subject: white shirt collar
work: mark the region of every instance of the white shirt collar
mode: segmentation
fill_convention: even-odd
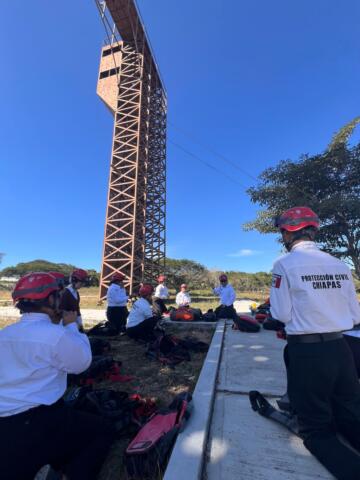
[[[293,250],[304,249],[313,249],[317,250],[318,248],[315,242],[313,241],[302,241],[296,244],[291,248],[291,252],[295,251]]]
[[[30,313],[23,313],[20,320],[23,321],[32,321],[30,322],[39,321],[44,321],[51,322],[51,321],[50,317],[46,314],[44,313],[32,312]]]

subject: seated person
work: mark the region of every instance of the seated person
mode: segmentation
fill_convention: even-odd
[[[139,294],[140,298],[134,303],[127,318],[126,331],[129,337],[134,339],[149,340],[153,339],[154,335],[153,331],[161,317],[159,316],[154,316],[151,306],[152,302],[152,295],[154,290],[152,286],[148,284],[143,284],[139,290]]]
[[[128,314],[127,305],[128,297],[125,289],[123,285],[124,275],[120,273],[114,273],[111,278],[110,284],[107,293],[107,303],[108,305],[106,315],[107,313],[107,318],[111,326],[111,329],[118,333],[125,330],[126,321]]]
[[[168,299],[169,295],[168,289],[165,284],[166,276],[160,275],[157,280],[158,280],[158,284],[155,290],[153,301],[153,310],[156,315],[161,316],[165,313],[168,313],[168,310],[165,304],[165,300]]]
[[[236,319],[236,311],[233,306],[236,296],[234,289],[231,284],[228,283],[228,276],[222,273],[219,277],[220,285],[213,289],[214,294],[220,297],[220,305],[216,308],[215,313],[218,319]]]
[[[79,374],[88,368],[92,359],[89,341],[86,335],[79,332],[77,324],[77,311],[64,312],[61,325],[58,316],[59,286],[56,278],[50,274],[41,272],[26,275],[19,280],[12,294],[15,305],[22,313],[19,321],[4,328],[0,332],[0,436],[3,440],[0,452],[1,478],[9,480],[31,480],[42,466],[49,464],[63,475],[62,479],[73,480],[95,480],[114,437],[112,429],[101,417],[75,410],[64,404],[62,398],[67,386],[67,373]]]
[[[180,288],[180,292],[177,293],[175,301],[179,309],[180,308],[189,307],[191,302],[191,298],[189,293],[187,291],[187,286],[186,284],[182,284]]]

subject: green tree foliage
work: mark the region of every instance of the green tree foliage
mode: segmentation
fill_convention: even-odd
[[[273,218],[292,206],[299,205],[304,205],[308,206],[318,213],[321,221],[321,227],[318,237],[324,250],[348,262],[354,267],[356,275],[360,278],[360,144],[350,148],[347,142],[356,125],[360,120],[359,116],[338,132],[325,152],[313,156],[303,155],[299,161],[283,160],[277,166],[266,169],[260,176],[258,185],[247,190],[253,203],[257,203],[266,209],[259,211],[256,219],[244,225],[244,230],[251,230],[255,229],[262,233],[276,233],[273,223]]]
[[[55,263],[40,259],[28,262],[20,263],[16,265],[5,268],[0,272],[1,276],[10,276],[19,277],[28,273],[38,271],[44,272],[55,271],[62,273],[66,276],[69,276],[72,271],[76,268],[74,265],[68,264],[59,263]],[[94,270],[88,270],[88,272],[91,277],[91,286],[99,286],[99,273]]]
[[[185,259],[175,259],[167,258],[166,262],[167,284],[173,288],[178,289],[182,283],[186,283],[190,288],[197,289],[206,287],[208,283],[208,270],[202,265],[196,261]]]

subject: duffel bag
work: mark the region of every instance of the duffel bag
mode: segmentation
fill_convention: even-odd
[[[188,308],[179,308],[176,310],[172,310],[170,313],[170,319],[173,321],[194,321],[194,313]]]
[[[282,322],[272,318],[273,317],[268,317],[264,322],[262,325],[265,330],[279,331],[284,330],[285,325]]]
[[[262,323],[267,319],[268,315],[269,314],[261,313],[257,313],[255,314],[255,318],[258,322]]]
[[[260,328],[259,324],[254,318],[249,315],[241,314],[237,314],[237,318],[235,320],[234,318],[234,323],[233,328],[239,330],[243,332],[247,332],[252,333],[259,332]]]
[[[160,410],[152,416],[131,442],[126,450],[125,460],[128,477],[131,478],[153,479],[162,477],[161,473],[170,453],[177,435],[184,427],[186,421],[189,417],[191,412],[191,394],[187,392],[183,392],[177,396],[167,409]]]

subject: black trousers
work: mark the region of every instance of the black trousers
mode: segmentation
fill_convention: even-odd
[[[344,338],[330,341],[318,343],[307,343],[289,344],[287,349],[289,358],[288,370],[288,388],[291,405],[297,412],[301,436],[307,449],[339,480],[358,480],[360,476],[360,457],[338,439],[337,433],[341,433],[354,448],[360,451],[360,386],[357,375],[352,354]]]
[[[224,305],[219,305],[215,310],[216,318],[219,319],[236,319],[237,317],[236,311],[233,305],[228,306]]]
[[[360,378],[360,339],[359,337],[355,337],[348,335],[344,335],[344,339],[345,339],[352,352],[354,359],[355,365],[357,372],[358,377]]]
[[[153,311],[156,316],[162,316],[162,314],[168,312],[168,310],[165,304],[165,302],[164,300],[157,297],[154,297],[153,300]]]
[[[108,307],[107,310],[106,315],[107,313],[107,318],[112,328],[118,332],[125,329],[126,324],[126,320],[128,316],[128,311],[126,306],[120,306],[118,307],[114,306],[112,307]]]
[[[0,417],[0,430],[1,446],[0,450],[1,480],[32,480],[39,469],[48,463],[56,470],[61,470],[71,480],[95,480],[114,438],[114,434],[111,427],[100,417],[71,409],[61,400],[52,405],[34,408],[22,413],[8,417]]]
[[[139,324],[133,327],[127,328],[126,332],[128,336],[134,339],[150,340],[154,337],[153,331],[156,325],[161,318],[157,316],[153,316],[145,320]]]

